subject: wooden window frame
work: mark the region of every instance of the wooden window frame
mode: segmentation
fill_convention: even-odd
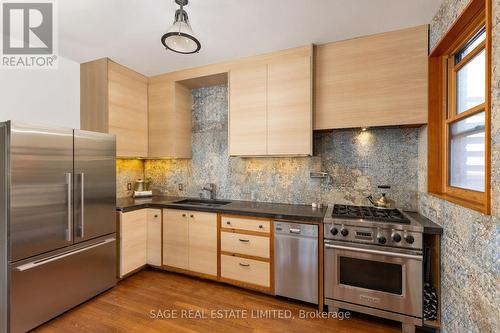
[[[486,214],[490,214],[490,182],[491,136],[490,132],[491,66],[491,0],[472,0],[452,26],[432,51],[429,57],[429,114],[428,137],[428,192],[437,197]],[[480,192],[451,186],[449,180],[449,125],[478,113],[485,112],[485,192]],[[486,62],[485,102],[461,113],[456,113],[456,72],[483,50],[485,50]],[[455,54],[461,50],[474,35],[480,31],[484,26],[486,38],[455,65]]]

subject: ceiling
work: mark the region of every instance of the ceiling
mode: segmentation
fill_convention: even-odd
[[[150,76],[180,69],[192,67],[310,44],[335,41],[429,23],[443,0],[213,0],[191,0],[186,8],[192,27],[203,45],[199,54],[179,55],[163,49],[160,39],[173,22],[176,6],[173,0],[73,0],[68,1],[58,1],[59,53],[63,56],[78,62],[84,62],[103,57],[108,57],[143,74]]]

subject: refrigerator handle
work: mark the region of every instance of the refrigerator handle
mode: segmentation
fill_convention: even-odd
[[[73,228],[72,227],[72,173],[66,173],[67,197],[67,224],[66,237],[66,241],[70,242],[72,239]]]
[[[28,263],[14,268],[14,270],[22,272],[30,269],[50,263],[79,253],[110,243],[117,240],[113,237],[106,239],[97,243],[84,248],[79,249],[72,252],[65,253],[58,256],[49,257],[49,258]]]
[[[80,237],[82,238],[86,237],[84,236],[85,220],[85,212],[84,214],[85,208],[85,198],[84,200],[85,195],[84,188],[85,188],[85,184],[84,180],[85,175],[82,171],[82,173],[80,173],[80,220]]]

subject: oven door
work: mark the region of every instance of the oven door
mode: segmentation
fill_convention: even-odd
[[[422,255],[414,251],[402,253],[405,250],[392,249],[386,252],[387,248],[383,248],[366,245],[347,245],[339,242],[325,241],[325,297],[331,299],[370,307],[421,318],[422,314]]]

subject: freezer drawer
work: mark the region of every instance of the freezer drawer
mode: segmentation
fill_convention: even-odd
[[[54,256],[10,266],[11,282],[10,307],[10,332],[26,332],[57,316],[81,303],[110,288],[116,284],[116,239],[113,237],[97,241],[80,248]]]

